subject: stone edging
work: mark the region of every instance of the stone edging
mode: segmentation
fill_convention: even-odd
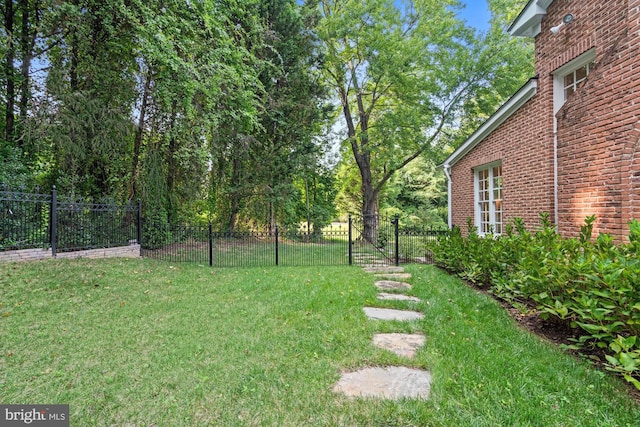
[[[140,244],[132,244],[132,245],[108,248],[103,248],[70,252],[58,252],[55,257],[60,259],[65,258],[88,258],[92,259],[120,257],[132,258],[136,258],[140,257]],[[37,248],[35,249],[26,249],[0,252],[0,262],[23,261],[31,261],[52,258],[51,249],[45,249]]]

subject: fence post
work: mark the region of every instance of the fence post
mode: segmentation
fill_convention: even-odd
[[[51,210],[50,219],[50,241],[52,257],[56,257],[57,230],[57,214],[56,210],[57,206],[57,194],[55,185],[53,185],[51,195],[51,203],[50,212]]]
[[[212,228],[212,224],[210,220],[208,225],[209,241],[209,266],[212,267],[213,265],[213,243]]]
[[[394,223],[395,245],[395,265],[399,267],[399,217],[400,216],[396,215],[393,222]]]
[[[137,200],[137,242],[140,247],[140,255],[142,258],[142,207],[141,200]]]
[[[277,224],[276,223],[275,230],[275,265],[278,266],[279,264],[279,250],[278,241],[279,229]]]
[[[352,265],[353,259],[352,246],[353,242],[352,241],[352,218],[350,214],[348,216],[348,261],[349,265]]]

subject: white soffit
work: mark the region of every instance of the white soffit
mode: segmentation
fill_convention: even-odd
[[[447,169],[452,166],[503,123],[523,105],[535,95],[537,91],[537,77],[531,79],[524,85],[505,103],[481,126],[455,151],[448,157],[442,165]]]
[[[541,32],[541,22],[543,18],[547,13],[547,9],[554,0],[530,0],[509,28],[508,31],[512,36],[519,36],[534,37]]]

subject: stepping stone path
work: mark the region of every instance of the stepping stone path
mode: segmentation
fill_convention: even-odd
[[[392,281],[388,280],[381,280],[383,281],[378,281],[374,284],[378,289],[383,290],[411,290],[411,285],[405,282]]]
[[[373,260],[375,261],[369,261],[367,262],[369,263],[361,265],[365,268],[377,268],[385,266],[385,261],[377,261]]]
[[[371,397],[395,400],[402,398],[428,399],[430,392],[431,376],[428,371],[403,367],[380,367],[376,368],[367,368],[353,372],[344,373],[333,389],[335,393],[341,393],[349,397]],[[378,293],[377,300],[393,300],[411,302],[420,302],[419,298],[400,293],[411,289],[411,284],[400,281],[411,278],[410,274],[404,272],[402,267],[368,265],[364,267],[365,272],[374,273],[379,280],[375,282],[375,286],[381,290],[395,291],[398,293]],[[392,333],[390,334],[376,334],[373,338],[373,345],[393,352],[401,357],[412,358],[425,343],[425,336],[421,334],[408,334]],[[424,318],[422,313],[415,311],[368,307],[363,307],[365,314],[369,319],[406,321],[417,320]]]
[[[368,318],[376,320],[392,320],[405,321],[418,320],[424,318],[423,314],[418,312],[412,311],[401,310],[381,308],[368,307],[364,307],[363,309]]]
[[[383,267],[387,265],[387,261],[385,259],[381,254],[366,253],[354,253],[352,255],[354,263],[360,265],[364,267]]]
[[[420,302],[420,299],[416,297],[404,295],[405,294],[386,293],[382,292],[377,295],[377,299],[382,300],[408,301],[409,302]]]
[[[373,339],[373,343],[378,347],[388,350],[400,356],[410,358],[414,357],[418,349],[424,345],[425,341],[425,336],[421,334],[412,334],[390,333],[388,334],[376,334]]]
[[[377,368],[368,368],[355,372],[345,373],[340,380],[334,387],[333,390],[344,394],[350,397],[375,397],[396,400],[403,398],[425,399],[429,398],[431,377],[430,373],[426,371],[401,367],[395,367]]]
[[[410,273],[379,273],[374,275],[376,276],[376,277],[381,279],[390,280],[404,280],[409,279],[412,277]]]
[[[388,266],[376,266],[374,267],[366,267],[365,266],[364,271],[368,273],[400,273],[404,272],[402,267]]]

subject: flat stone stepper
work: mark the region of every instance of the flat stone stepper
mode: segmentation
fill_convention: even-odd
[[[403,267],[397,266],[381,266],[379,267],[365,267],[364,271],[370,273],[400,273],[404,272],[404,271]]]
[[[394,280],[404,280],[409,279],[412,277],[411,273],[378,273],[374,275],[379,279]]]
[[[385,349],[403,357],[412,358],[416,355],[417,351],[425,344],[425,336],[421,334],[386,333],[375,334],[373,338],[373,344],[378,347]]]
[[[380,292],[377,296],[378,301],[379,300],[392,300],[399,301],[416,302],[420,302],[421,300],[419,298],[402,294],[390,293]]]
[[[414,311],[410,311],[391,309],[383,308],[363,307],[366,316],[370,319],[377,320],[391,320],[404,321],[419,320],[424,318],[424,314]]]
[[[411,285],[407,283],[403,282],[394,281],[388,280],[380,280],[382,281],[377,281],[373,284],[380,290],[398,290],[402,291],[411,289]]]
[[[377,262],[373,261],[375,262],[364,264],[362,264],[362,267],[366,268],[364,269],[371,268],[388,268],[388,264],[384,261]]]
[[[343,394],[349,397],[364,397],[396,400],[404,398],[420,399],[424,400],[429,399],[431,379],[431,374],[427,371],[402,367],[372,367],[353,372],[344,373],[339,381],[333,388],[334,392]]]

